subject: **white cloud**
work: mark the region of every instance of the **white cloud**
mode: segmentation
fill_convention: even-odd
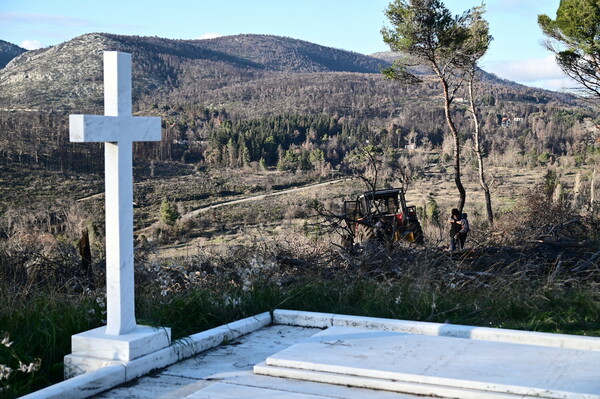
[[[212,39],[217,38],[222,36],[224,36],[218,33],[205,33],[198,37],[197,40]]]
[[[21,42],[20,46],[28,50],[33,50],[38,49],[44,47],[42,43],[40,41],[36,40],[25,40]]]
[[[487,65],[486,70],[504,78],[519,82],[522,81],[531,81],[543,79],[552,79],[564,77],[564,74],[556,63],[554,55],[551,54],[542,58],[532,58],[517,60],[495,62]]]
[[[487,71],[495,74],[500,77],[529,86],[538,87],[550,90],[564,90],[572,88],[576,86],[575,82],[565,75],[556,62],[554,54],[549,55],[541,58],[533,58],[489,63],[483,67]]]
[[[560,79],[544,79],[528,82],[519,82],[529,86],[536,87],[548,90],[566,92],[572,92],[580,86],[575,82],[567,77]]]

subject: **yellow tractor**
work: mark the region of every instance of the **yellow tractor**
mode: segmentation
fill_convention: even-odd
[[[360,244],[376,240],[388,244],[401,240],[422,244],[424,243],[423,233],[417,215],[415,206],[407,206],[403,188],[399,188],[369,191],[362,194],[354,201],[344,201],[344,219],[349,232],[348,243]]]

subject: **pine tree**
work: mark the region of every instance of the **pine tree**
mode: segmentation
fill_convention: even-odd
[[[169,226],[173,226],[180,217],[180,214],[174,204],[167,200],[167,198],[163,198],[160,209],[160,220],[164,223]]]
[[[600,99],[600,37],[598,33],[600,25],[600,3],[596,0],[561,0],[557,12],[555,21],[546,15],[539,15],[537,22],[547,37],[546,48],[555,54],[558,65],[569,76],[584,87],[586,91],[598,100]]]
[[[467,69],[482,56],[488,48],[475,45],[472,26],[481,16],[480,8],[475,7],[458,16],[453,17],[450,12],[440,0],[395,0],[387,7],[386,14],[393,27],[380,30],[385,42],[389,45],[391,50],[400,52],[408,56],[395,61],[393,66],[383,71],[384,75],[388,78],[409,83],[418,83],[421,79],[410,71],[408,67],[420,64],[426,65],[433,70],[442,88],[446,121],[454,140],[454,179],[459,195],[458,209],[462,210],[466,200],[466,192],[461,180],[461,147],[458,129],[451,111],[456,92],[460,89],[466,78]],[[487,43],[492,39],[485,29]]]

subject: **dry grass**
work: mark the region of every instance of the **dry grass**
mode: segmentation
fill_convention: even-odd
[[[555,202],[543,190],[536,190],[546,170],[513,170],[496,168],[493,195],[498,215],[494,229],[487,229],[482,212],[482,197],[472,173],[464,173],[472,230],[465,251],[447,252],[445,226],[427,220],[425,248],[401,242],[388,249],[375,244],[352,249],[339,246],[339,237],[314,212],[316,202],[337,214],[344,199],[352,199],[366,188],[358,178],[323,187],[213,209],[169,228],[165,226],[137,242],[136,260],[137,308],[140,323],[171,326],[175,336],[180,337],[245,316],[277,308],[285,308],[546,331],[600,335],[600,243],[598,214],[575,206],[569,195]],[[103,218],[101,197],[81,202],[72,201],[19,206],[6,213],[0,231],[0,292],[4,306],[0,306],[0,325],[22,341],[18,348],[26,359],[42,358],[42,372],[31,381],[13,382],[19,393],[60,379],[61,359],[68,351],[70,335],[103,324],[104,268],[102,224],[87,217]],[[305,182],[310,176],[260,172],[249,174],[221,172],[211,186],[210,173],[196,171],[187,179],[160,177],[140,181],[136,187],[143,224],[158,219],[158,206],[165,193],[185,211],[217,202],[265,192],[267,182],[273,190]],[[435,166],[428,170],[408,188],[408,203],[422,207],[431,195],[437,201],[443,221],[457,197],[448,175]],[[84,226],[89,227],[92,244],[92,265],[84,272],[75,245]],[[573,186],[574,173],[564,173],[560,178],[568,189]],[[220,197],[211,196],[212,189],[224,195]]]

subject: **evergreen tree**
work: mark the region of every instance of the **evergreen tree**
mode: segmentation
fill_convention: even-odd
[[[407,68],[412,65],[422,64],[430,67],[437,77],[443,91],[445,118],[454,140],[454,180],[459,193],[458,209],[462,210],[466,200],[466,192],[461,180],[461,148],[458,128],[451,110],[456,93],[464,83],[466,70],[480,57],[485,53],[479,46],[474,46],[471,25],[476,19],[481,17],[476,8],[470,9],[461,15],[453,17],[450,12],[440,0],[395,0],[387,7],[386,14],[393,27],[381,30],[385,42],[389,45],[391,50],[408,55],[411,59],[399,58],[392,67],[384,70],[384,75],[388,78],[416,84],[420,79]]]
[[[584,87],[587,92],[598,100],[600,99],[600,2],[596,0],[561,0],[557,12],[555,21],[546,15],[538,15],[538,23],[547,37],[546,46],[548,50],[554,53],[558,64],[565,73]]]
[[[169,226],[173,226],[180,217],[180,215],[175,205],[169,201],[164,197],[160,209],[160,220],[164,223]]]

